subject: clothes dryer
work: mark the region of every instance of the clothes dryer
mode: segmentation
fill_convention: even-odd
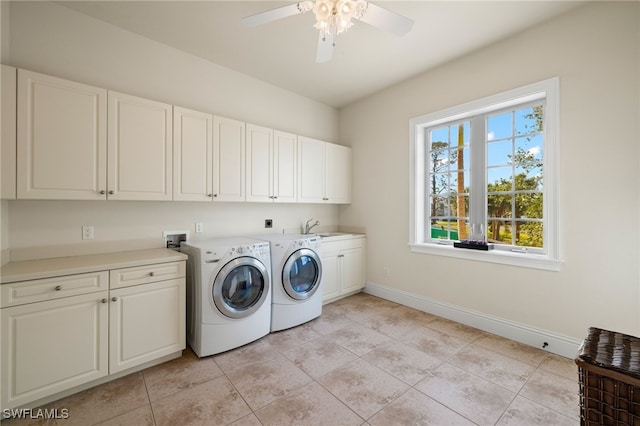
[[[273,287],[272,296],[271,332],[287,329],[307,322],[321,315],[322,309],[322,291],[321,287],[322,267],[320,255],[320,237],[302,234],[275,234],[271,235],[255,236],[270,242]]]
[[[187,266],[187,339],[192,349],[200,357],[216,354],[238,347],[256,340],[270,333],[271,305],[271,263],[269,243],[249,238],[225,238],[194,242],[182,243],[180,250],[188,255]]]

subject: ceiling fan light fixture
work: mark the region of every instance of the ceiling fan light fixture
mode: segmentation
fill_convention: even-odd
[[[352,18],[361,18],[366,10],[368,3],[364,0],[315,0],[311,9],[314,13],[316,20],[314,27],[320,30],[323,35],[330,34],[334,36],[345,31],[353,25]],[[302,3],[310,3],[307,1]],[[310,6],[307,4],[305,8]]]

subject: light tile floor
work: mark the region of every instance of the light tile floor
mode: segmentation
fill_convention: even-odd
[[[46,408],[69,409],[69,418],[45,423],[69,425],[364,425],[578,425],[579,418],[577,369],[573,361],[438,317],[365,294],[358,294],[324,306],[321,317],[301,326],[271,334],[249,345],[218,355],[199,359],[189,350],[180,358],[96,387],[49,404]],[[44,423],[11,420],[7,424]]]

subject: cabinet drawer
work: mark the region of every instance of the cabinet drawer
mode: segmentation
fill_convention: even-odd
[[[132,286],[185,277],[185,261],[164,263],[112,270],[110,274],[110,288],[112,289]]]
[[[109,275],[107,271],[96,272],[43,279],[18,282],[2,285],[0,289],[1,302],[0,305],[2,308],[36,302],[56,299],[83,294],[86,294],[108,289]]]

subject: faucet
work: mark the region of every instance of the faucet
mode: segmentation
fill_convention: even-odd
[[[316,222],[312,225],[310,225],[310,221],[311,223],[314,219],[313,218],[306,221],[304,230],[304,234],[309,234],[311,230],[312,229],[320,224],[320,223],[317,219]]]

